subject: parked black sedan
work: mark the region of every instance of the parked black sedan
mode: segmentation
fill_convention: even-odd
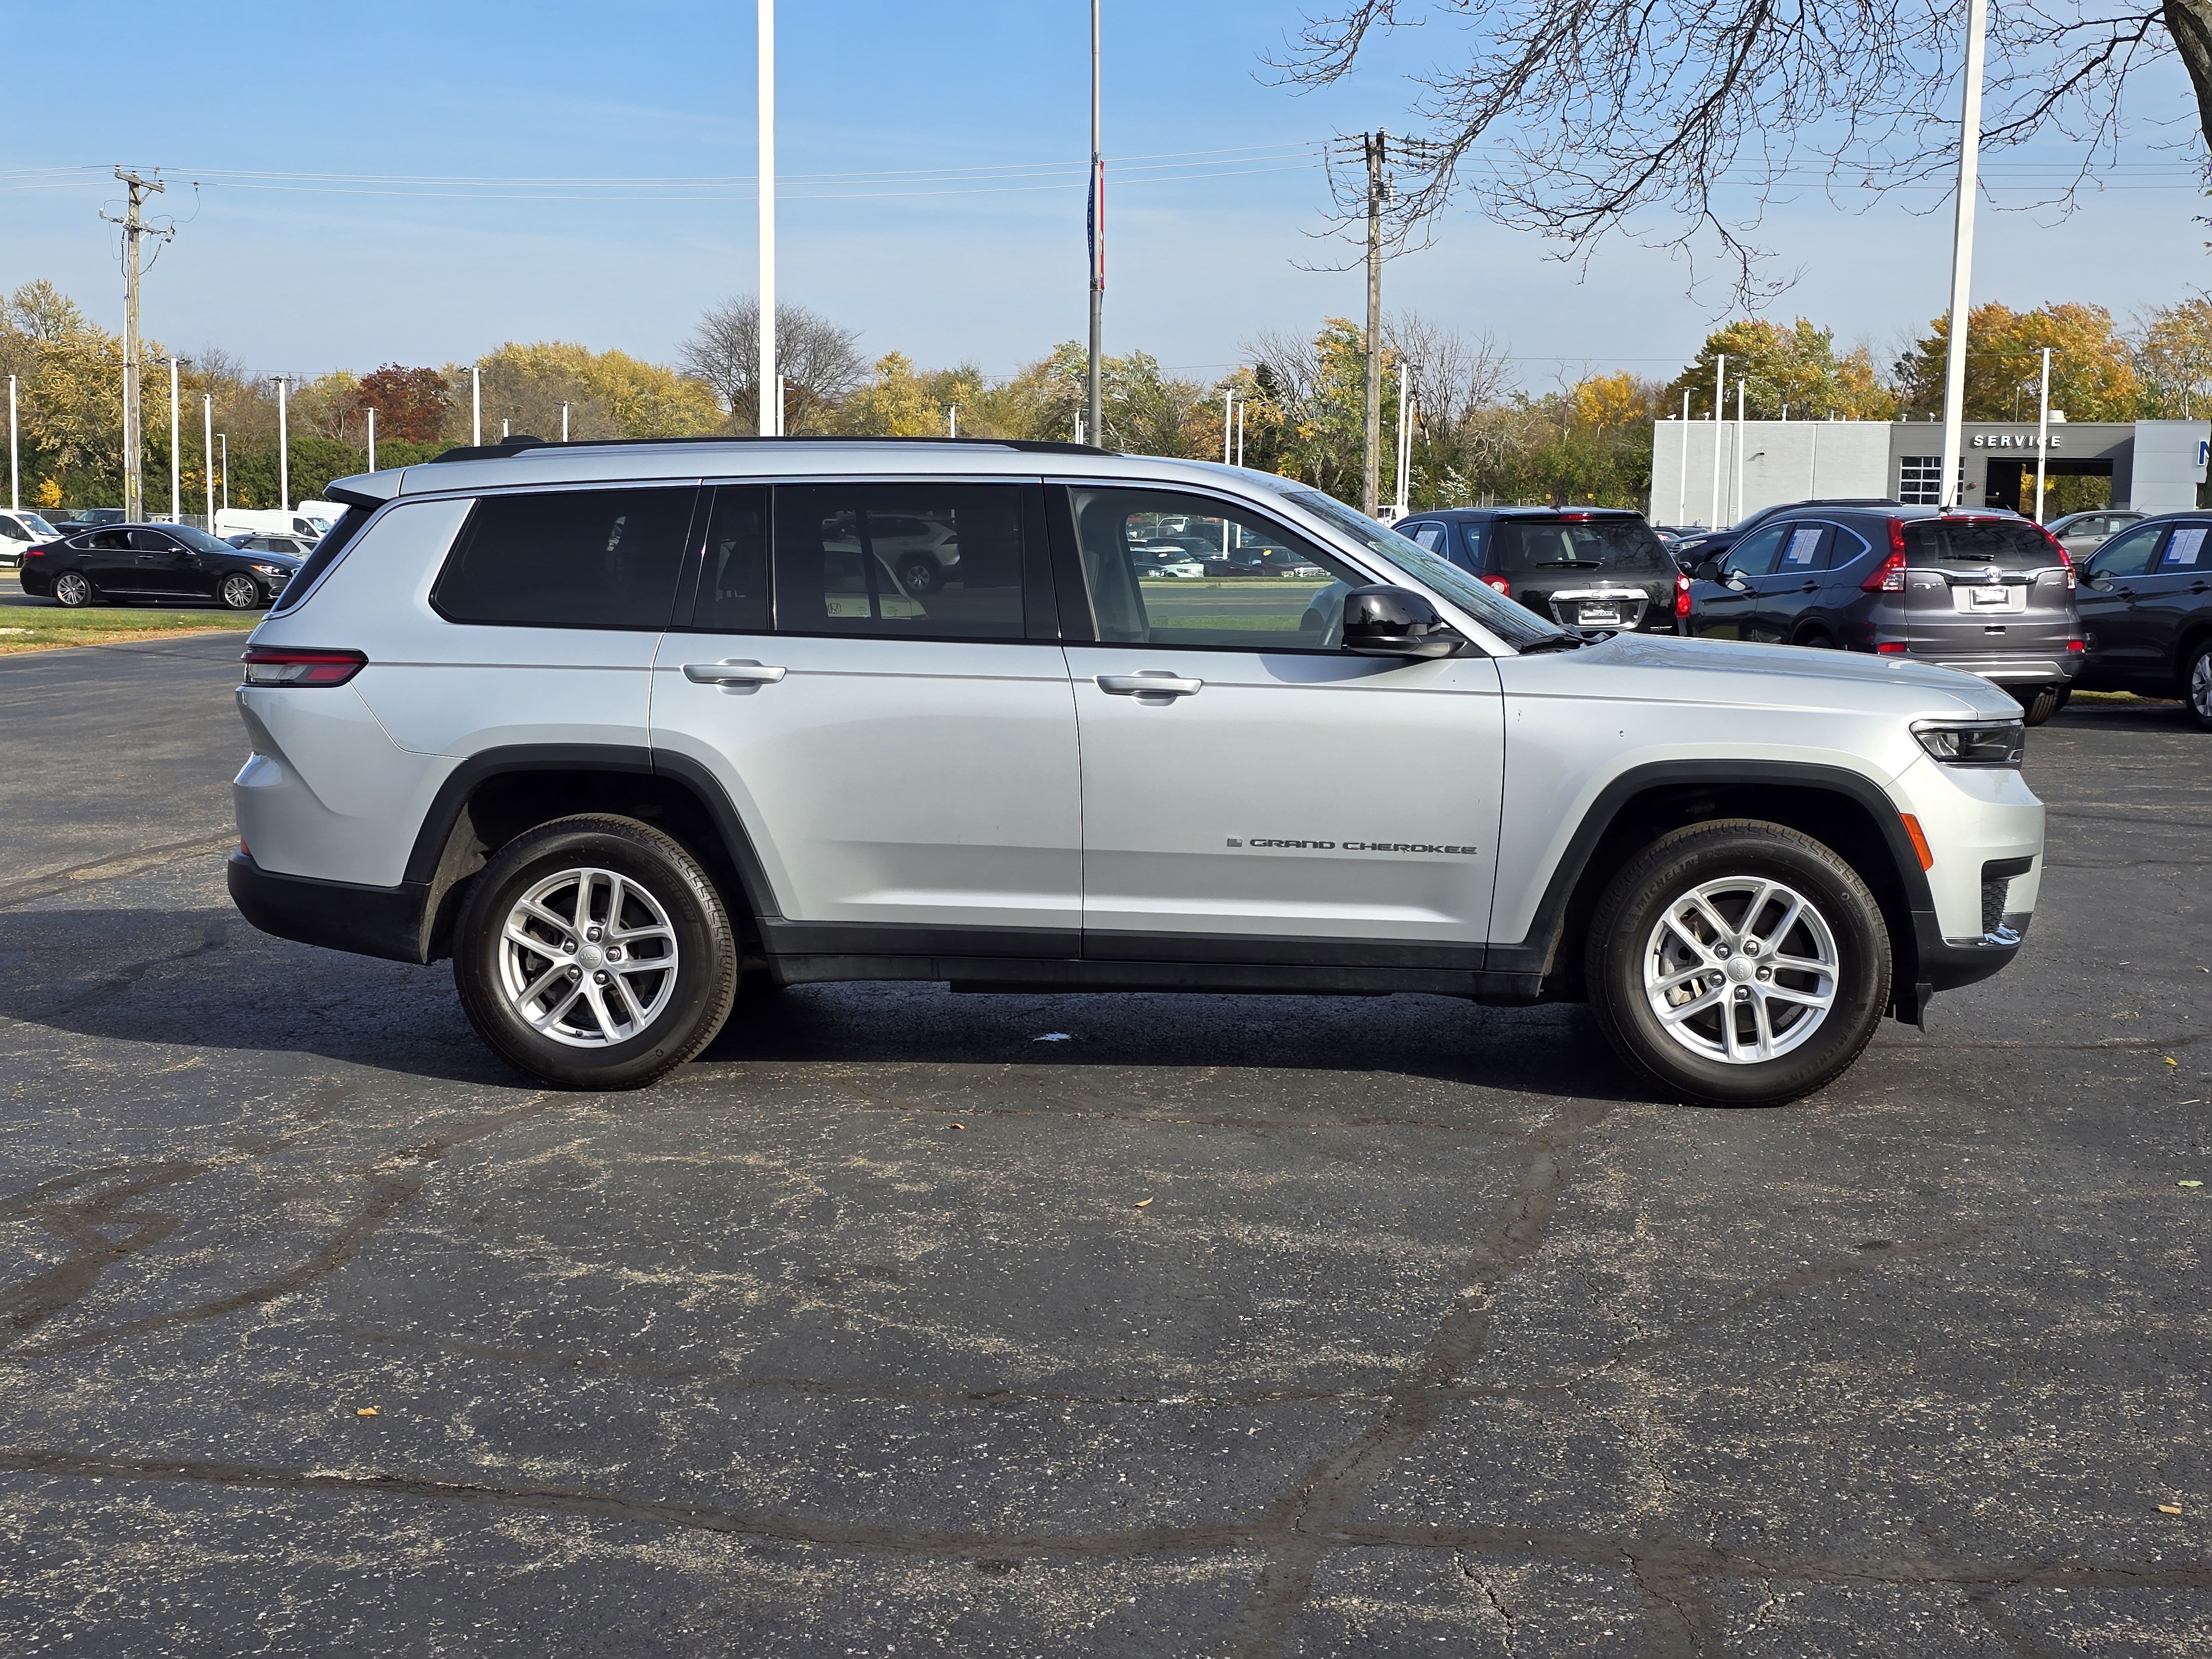
[[[107,600],[212,602],[226,609],[244,611],[270,605],[305,560],[290,554],[238,549],[199,530],[173,525],[108,525],[80,532],[25,551],[20,573],[25,593],[52,598],[64,607],[76,607]]]
[[[2212,514],[2195,513],[2149,518],[2104,541],[2083,568],[2076,599],[2089,648],[2075,684],[2078,689],[2132,691],[2147,696],[2181,698],[2200,728],[2212,732]]]

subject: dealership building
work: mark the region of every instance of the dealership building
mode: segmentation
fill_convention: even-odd
[[[1650,518],[1662,524],[1728,525],[1765,506],[1818,497],[1882,498],[1930,506],[1939,503],[1943,429],[1940,422],[1656,421]],[[2052,422],[2045,455],[2046,477],[2092,477],[2110,479],[2110,505],[2151,514],[2203,506],[2212,423],[2199,420],[2072,422]],[[1960,502],[2025,511],[2033,495],[2039,428],[2032,422],[1967,422],[1964,429]]]

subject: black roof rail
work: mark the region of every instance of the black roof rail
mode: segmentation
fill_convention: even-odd
[[[830,444],[921,446],[992,448],[1024,453],[1104,456],[1116,453],[1090,445],[1063,441],[974,437],[878,437],[862,434],[828,434],[774,438],[747,434],[707,434],[683,437],[551,441],[527,434],[514,434],[494,445],[458,447],[432,458],[430,463],[505,459],[538,449],[571,449],[684,445]]]

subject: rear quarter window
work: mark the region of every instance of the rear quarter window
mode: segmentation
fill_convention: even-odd
[[[667,627],[697,489],[688,486],[549,491],[484,497],[476,502],[430,595],[434,607],[451,622],[490,625],[654,629]]]

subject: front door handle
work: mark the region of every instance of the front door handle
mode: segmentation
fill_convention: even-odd
[[[1201,690],[1205,683],[1201,678],[1178,677],[1167,671],[1141,671],[1129,675],[1098,675],[1095,681],[1101,690],[1111,695],[1143,697],[1154,696],[1177,698],[1194,695]]]
[[[781,682],[788,671],[782,665],[767,665],[753,660],[726,659],[716,663],[684,665],[683,671],[687,679],[695,684],[720,686],[727,691],[744,691]]]

